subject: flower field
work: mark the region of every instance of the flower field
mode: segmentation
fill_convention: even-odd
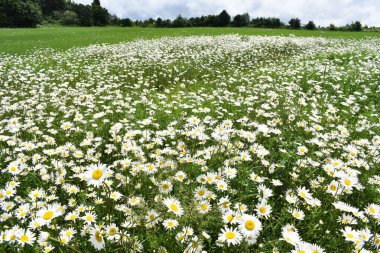
[[[61,51],[43,48],[24,55],[0,55],[0,252],[292,252],[296,253],[347,252],[379,252],[380,243],[380,38],[365,38],[360,40],[340,39],[225,35],[221,36],[196,36],[135,41],[111,45],[95,45]]]

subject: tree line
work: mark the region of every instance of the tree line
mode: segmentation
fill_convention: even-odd
[[[104,26],[108,25],[119,26],[164,27],[224,27],[228,26],[241,27],[254,27],[273,28],[288,27],[294,29],[303,29],[314,30],[318,28],[313,21],[309,21],[306,25],[301,26],[301,20],[297,18],[291,18],[287,24],[282,22],[279,18],[271,17],[259,17],[251,18],[248,13],[238,14],[232,18],[225,9],[217,15],[210,15],[198,17],[185,18],[179,15],[174,20],[157,18],[157,19],[150,18],[142,21],[137,20],[133,21],[128,18],[121,18],[110,14],[106,8],[102,7],[99,0],[93,0],[92,4],[87,5],[76,3],[70,0],[0,0],[0,27],[36,27],[37,25],[54,24],[58,24],[72,26]],[[357,21],[346,26],[338,27],[332,24],[324,29],[332,30],[357,31],[362,30],[361,22]]]
[[[75,3],[70,0],[0,0],[0,27],[35,27],[40,24],[51,24],[58,23],[64,25],[91,26],[102,26],[109,25],[112,17],[109,13],[108,10],[102,7],[99,0],[94,0],[91,5],[87,5]]]

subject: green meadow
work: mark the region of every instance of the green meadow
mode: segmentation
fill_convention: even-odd
[[[344,32],[315,30],[317,31],[282,29],[250,28],[233,28],[235,27],[221,28],[202,27],[196,28],[150,28],[132,27],[128,28],[114,27],[46,27],[47,28],[27,29],[0,29],[0,52],[5,53],[12,53],[23,54],[31,50],[43,48],[65,49],[103,43],[111,44],[139,39],[150,39],[168,36],[220,35],[232,34],[249,35],[274,36],[285,36],[294,35],[300,37],[315,37],[338,38],[350,38],[359,39],[367,37],[380,37],[380,32]]]

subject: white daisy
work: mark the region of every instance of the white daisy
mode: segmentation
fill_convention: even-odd
[[[244,214],[241,218],[239,222],[239,228],[243,235],[246,236],[251,236],[255,237],[259,234],[262,229],[262,225],[260,221],[258,220],[256,216],[252,215]]]
[[[231,245],[229,244],[236,245],[240,243],[242,239],[242,235],[240,233],[237,228],[228,228],[226,225],[219,235],[218,240],[222,242],[226,242],[229,247]]]

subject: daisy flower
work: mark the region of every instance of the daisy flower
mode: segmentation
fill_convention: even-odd
[[[96,165],[90,165],[84,173],[84,177],[88,184],[88,185],[92,185],[96,187],[97,187],[101,186],[103,182],[108,176],[108,169],[106,165],[98,163],[100,164]]]
[[[59,209],[58,205],[48,205],[47,207],[43,208],[37,212],[38,221],[39,221],[44,224],[48,224],[55,218],[61,215],[62,215],[62,211]]]
[[[221,232],[218,237],[218,240],[224,243],[225,241],[229,247],[231,245],[239,245],[242,240],[242,236],[238,230],[237,228],[229,228],[226,226]]]
[[[105,246],[104,237],[103,239],[102,231],[96,225],[96,227],[91,229],[90,231],[91,235],[90,237],[90,241],[96,250],[100,250],[104,248]]]
[[[378,219],[380,218],[380,205],[374,204],[370,204],[365,210],[366,213],[371,216]]]
[[[301,239],[299,235],[297,230],[294,227],[294,226],[287,224],[282,229],[282,239],[289,243],[293,245],[298,245],[301,241]]]
[[[351,228],[352,227],[346,227],[343,229],[341,229],[341,233],[342,231],[344,238],[345,236],[346,241],[356,242],[357,241],[359,237],[359,233]]]
[[[261,223],[257,218],[256,216],[246,214],[242,216],[239,222],[239,228],[241,232],[245,237],[247,236],[251,236],[256,237],[260,232],[262,228],[262,224]]]
[[[197,210],[201,213],[204,214],[210,211],[211,207],[210,202],[205,200],[201,201],[197,206]]]
[[[92,212],[87,212],[86,211],[85,216],[81,217],[82,219],[83,220],[88,224],[94,223],[95,222],[97,217],[96,214],[95,214]]]
[[[183,210],[180,203],[177,199],[171,198],[165,198],[163,202],[167,207],[169,210],[170,211],[174,213],[174,214],[178,216],[182,216],[184,211]]]
[[[297,148],[297,154],[299,155],[303,155],[307,153],[308,151],[308,150],[305,146],[301,146]]]
[[[30,244],[28,245],[33,245],[33,244],[36,239],[34,234],[28,229],[26,230],[20,230],[18,233],[18,241],[21,245]]]
[[[261,217],[268,218],[270,215],[272,211],[272,209],[270,205],[266,204],[266,202],[262,202],[256,205],[256,212],[259,217]]]
[[[299,220],[303,220],[305,216],[304,212],[303,211],[298,209],[295,209],[291,212],[293,216],[294,217]]]
[[[178,226],[179,225],[178,221],[171,219],[167,219],[163,221],[163,225],[166,229],[170,230]]]
[[[158,223],[161,219],[159,218],[159,214],[154,210],[150,210],[145,217],[146,220],[149,225],[154,225]]]
[[[105,228],[107,235],[107,239],[111,240],[118,239],[120,238],[118,226],[117,228],[116,224],[112,223],[111,224],[105,227]]]
[[[197,187],[195,190],[194,197],[197,199],[201,199],[206,198],[208,194],[208,190],[204,187]]]

